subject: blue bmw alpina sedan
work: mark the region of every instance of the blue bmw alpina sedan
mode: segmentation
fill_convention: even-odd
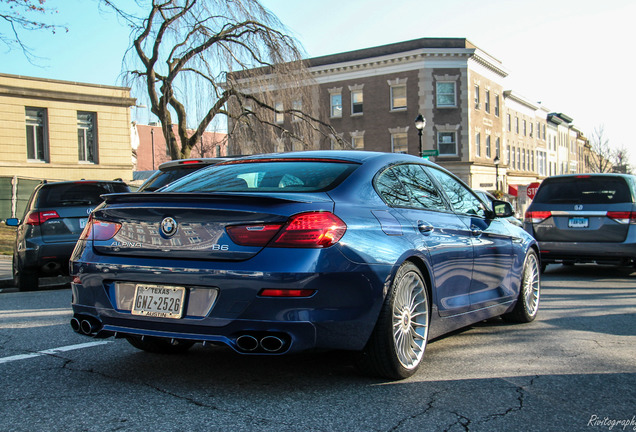
[[[540,265],[536,241],[526,232],[504,219],[512,214],[511,204],[495,200],[488,209],[461,180],[433,163],[409,155],[351,151],[316,151],[253,156],[229,161],[193,173],[153,193],[110,194],[93,213],[71,257],[73,330],[94,337],[124,337],[138,349],[160,353],[180,353],[201,342],[223,343],[242,354],[275,355],[320,349],[357,351],[357,366],[364,372],[392,379],[407,378],[419,368],[428,340],[495,315],[514,322],[530,322],[537,316],[540,294]]]

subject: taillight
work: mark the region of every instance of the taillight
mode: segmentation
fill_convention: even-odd
[[[339,241],[346,232],[346,224],[334,214],[327,212],[308,212],[293,216],[282,226],[277,224],[263,225],[240,225],[227,228],[228,234],[234,243],[243,246],[309,248],[323,248],[331,246]]]
[[[525,213],[525,222],[530,223],[536,224],[542,222],[548,218],[552,216],[551,211],[529,211]]]
[[[243,246],[251,246],[264,247],[276,234],[281,228],[282,224],[270,224],[268,225],[243,225],[227,227],[227,232],[234,243]]]
[[[113,238],[117,233],[121,227],[121,224],[107,221],[98,220],[94,220],[91,215],[79,239],[83,240],[104,241]]]
[[[320,248],[328,247],[338,242],[346,232],[346,226],[344,222],[334,214],[326,212],[314,212],[300,214],[293,216],[277,237],[273,240],[272,246],[279,247]]]
[[[622,211],[607,211],[607,217],[612,219],[619,223],[624,224],[636,224],[636,212]]]
[[[34,225],[36,226],[42,224],[48,220],[58,218],[60,217],[56,211],[44,211],[42,212],[31,212],[27,215],[26,220],[26,224],[30,225]]]

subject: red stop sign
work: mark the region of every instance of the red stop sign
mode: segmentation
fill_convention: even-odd
[[[531,200],[534,199],[535,196],[538,188],[539,188],[540,184],[539,182],[533,182],[527,186],[527,195]]]

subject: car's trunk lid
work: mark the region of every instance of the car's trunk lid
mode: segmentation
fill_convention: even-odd
[[[94,212],[94,219],[122,224],[120,230],[110,240],[94,241],[93,245],[97,253],[152,258],[219,260],[245,260],[257,254],[263,247],[240,246],[232,242],[225,228],[236,225],[284,224],[291,215],[311,211],[333,211],[333,202],[326,193],[304,194],[270,194],[266,195],[250,193],[144,193],[136,194],[110,195],[106,197],[106,206]]]

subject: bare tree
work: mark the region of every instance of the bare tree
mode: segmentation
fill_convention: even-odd
[[[68,28],[64,26],[50,23],[45,21],[44,16],[59,13],[56,9],[43,7],[46,0],[0,0],[0,42],[6,46],[10,50],[17,47],[21,50],[29,62],[33,63],[37,57],[29,47],[23,42],[23,32],[27,31],[42,30],[50,30],[53,34],[62,29],[68,32]]]
[[[592,172],[604,173],[612,170],[612,163],[614,152],[610,144],[609,140],[605,135],[603,124],[595,127],[590,140],[591,149],[590,156],[589,165]]]
[[[313,132],[329,130],[328,126],[318,120],[318,116],[307,114],[311,96],[310,77],[302,63],[300,49],[296,41],[286,34],[284,27],[273,14],[261,6],[257,0],[137,0],[135,5],[146,12],[140,17],[125,9],[115,0],[102,0],[102,3],[115,10],[131,27],[132,46],[127,53],[124,66],[131,84],[142,84],[149,99],[150,110],[159,119],[173,159],[187,157],[206,129],[221,116],[229,117],[229,133],[238,144],[232,151],[238,153],[249,147],[250,152],[272,151],[276,142],[300,142],[304,148],[311,147],[315,140]],[[172,127],[175,116],[180,146]]]
[[[632,169],[629,162],[630,157],[629,152],[623,145],[623,147],[616,149],[613,156],[614,166],[614,172],[631,173]]]

